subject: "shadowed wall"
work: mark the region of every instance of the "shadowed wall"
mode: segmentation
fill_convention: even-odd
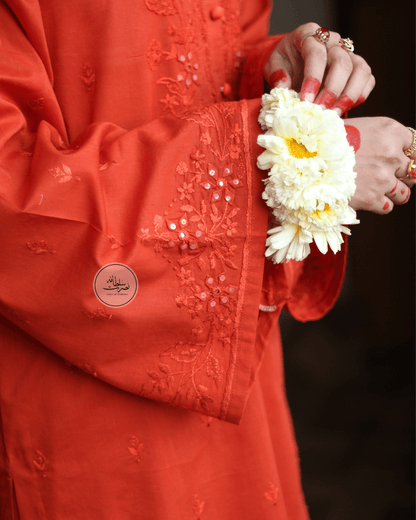
[[[324,319],[314,323],[300,324],[284,313],[281,320],[288,394],[300,451],[304,488],[312,520],[382,520],[414,518],[414,376],[415,316],[414,293],[415,263],[415,207],[413,194],[409,202],[385,217],[359,212],[360,225],[353,227],[349,245],[349,264],[342,294],[336,306]],[[312,21],[353,39],[357,53],[365,57],[372,67],[377,85],[367,102],[350,113],[350,117],[373,116],[387,116],[396,119],[406,126],[415,126],[415,2],[405,0],[395,7],[393,3],[373,0],[351,0],[347,2],[286,0],[275,3],[271,27],[271,34],[291,31],[300,24]]]

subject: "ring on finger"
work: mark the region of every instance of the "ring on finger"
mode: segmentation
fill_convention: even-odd
[[[416,179],[416,165],[414,160],[410,160],[407,170],[406,176],[404,177],[411,179]]]
[[[410,156],[416,151],[416,130],[410,127],[406,127],[412,132],[413,136],[413,141],[411,145],[408,149],[404,151],[405,155]]]
[[[307,33],[303,38],[301,42],[301,48],[306,38],[313,36],[314,36],[317,41],[325,45],[328,40],[329,40],[330,34],[329,30],[325,28],[321,27],[319,27],[316,31]]]
[[[346,51],[350,53],[354,52],[354,46],[353,41],[349,38],[340,38],[338,42],[327,46],[327,50],[329,51],[332,47],[337,46],[339,46]]]

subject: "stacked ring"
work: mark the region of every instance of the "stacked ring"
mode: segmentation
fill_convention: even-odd
[[[335,46],[339,46],[346,51],[350,53],[354,52],[354,46],[353,41],[349,38],[340,38],[338,42],[331,45],[327,47],[328,50],[333,47]]]
[[[408,149],[404,151],[405,155],[410,156],[416,151],[416,130],[410,127],[406,127],[412,132],[413,136],[413,141],[411,145]]]
[[[325,28],[319,27],[316,31],[307,33],[303,38],[301,42],[301,46],[302,46],[305,39],[311,36],[314,36],[318,42],[324,44],[324,46],[329,39],[330,35],[330,34],[329,30]]]
[[[412,179],[416,179],[416,165],[414,160],[410,160],[407,170],[406,178]]]

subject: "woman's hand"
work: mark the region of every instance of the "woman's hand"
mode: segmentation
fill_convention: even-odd
[[[361,209],[380,214],[385,214],[390,212],[395,204],[404,204],[410,198],[410,188],[416,184],[416,173],[413,169],[410,175],[408,170],[411,159],[416,160],[416,151],[409,158],[404,153],[413,143],[413,133],[395,120],[384,117],[369,117],[367,118],[351,118],[345,121],[346,125],[356,128],[360,134],[360,146],[356,154],[356,165],[354,169],[357,173],[356,186],[356,191],[350,202],[350,206],[357,211]]]
[[[280,87],[291,88],[301,93],[301,98],[335,110],[340,115],[361,103],[366,99],[374,87],[375,79],[369,66],[363,58],[346,50],[339,45],[340,35],[334,32],[330,32],[329,40],[324,44],[319,42],[313,33],[320,27],[314,23],[309,23],[299,27],[284,37],[275,48],[265,65],[264,76],[271,87]]]

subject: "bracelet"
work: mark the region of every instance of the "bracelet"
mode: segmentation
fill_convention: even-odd
[[[324,110],[318,105],[301,100],[295,91],[276,87],[268,94],[263,94],[259,122],[264,133],[258,136],[257,143],[266,150],[258,157],[257,166],[263,170],[269,170],[262,196],[279,224],[268,232],[266,256],[276,263],[292,260],[304,260],[310,252],[310,244],[314,241],[322,254],[326,254],[329,246],[334,253],[340,250],[343,239],[341,233],[351,234],[346,225],[357,224],[356,213],[348,204],[355,191],[355,152],[348,142],[344,123],[333,110]]]

